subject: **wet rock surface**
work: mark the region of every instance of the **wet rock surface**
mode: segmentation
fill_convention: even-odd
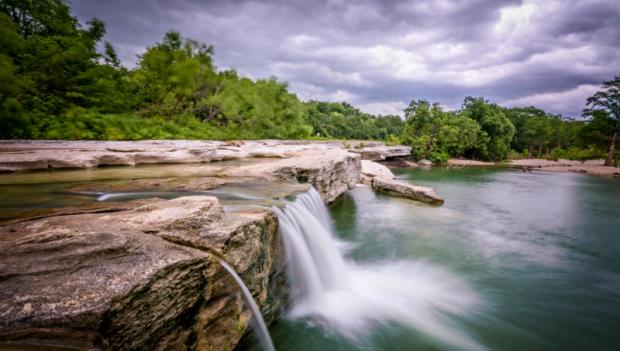
[[[248,177],[266,180],[286,180],[312,184],[326,202],[332,202],[347,190],[351,189],[359,182],[361,165],[360,156],[341,150],[331,150],[316,154],[312,154],[284,159],[273,162],[257,164],[235,168],[221,174],[227,177]]]

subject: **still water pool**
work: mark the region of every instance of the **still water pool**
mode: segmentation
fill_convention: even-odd
[[[573,174],[535,172],[531,173],[497,168],[470,168],[455,170],[438,168],[431,171],[403,169],[396,172],[399,178],[418,184],[432,186],[447,200],[443,207],[431,207],[408,200],[375,194],[369,187],[357,187],[330,209],[336,235],[350,245],[345,257],[350,267],[366,267],[367,279],[386,279],[373,286],[388,284],[408,291],[385,296],[379,303],[400,306],[397,297],[409,295],[427,299],[418,305],[407,302],[400,305],[412,322],[376,318],[372,326],[359,333],[348,333],[318,318],[282,318],[269,329],[277,350],[452,350],[459,349],[506,350],[620,350],[620,181]],[[356,321],[339,316],[349,324]]]

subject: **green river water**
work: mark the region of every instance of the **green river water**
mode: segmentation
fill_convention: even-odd
[[[536,172],[531,173],[497,168],[469,168],[458,170],[437,168],[430,171],[403,169],[396,172],[400,179],[434,187],[447,201],[443,207],[432,207],[407,200],[375,194],[369,187],[357,187],[330,209],[337,237],[356,245],[346,256],[357,264],[390,263],[408,260],[439,269],[464,281],[476,295],[477,306],[463,314],[456,314],[444,322],[475,341],[478,349],[499,350],[620,350],[620,181],[573,174]],[[413,326],[389,322],[376,324],[367,334],[347,338],[316,320],[284,318],[273,325],[270,330],[277,350],[453,350],[459,347],[433,340]],[[433,269],[422,274],[413,270],[409,276],[413,283],[419,282],[419,289],[426,289],[425,283],[444,276],[433,277]],[[471,291],[438,291],[455,299]]]

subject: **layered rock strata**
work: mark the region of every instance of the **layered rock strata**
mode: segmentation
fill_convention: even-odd
[[[7,172],[29,170],[39,170],[59,168],[88,168],[104,166],[130,166],[150,164],[173,164],[200,163],[257,158],[286,158],[319,153],[332,150],[344,150],[341,142],[284,141],[276,140],[242,141],[227,142],[215,141],[160,140],[154,141],[0,141],[0,171]],[[384,149],[383,144],[379,144],[375,149]]]
[[[238,288],[219,264],[219,259],[224,259],[235,267],[268,317],[275,318],[279,302],[270,292],[275,286],[282,264],[276,217],[269,211],[257,209],[225,214],[215,197],[192,196],[168,200],[142,200],[127,204],[131,209],[109,212],[89,213],[59,216],[7,224],[0,228],[0,331],[0,345],[26,345],[74,347],[82,349],[96,348],[117,350],[168,349],[231,350],[246,331],[251,315],[244,307]]]

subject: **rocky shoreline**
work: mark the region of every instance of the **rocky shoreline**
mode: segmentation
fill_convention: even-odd
[[[278,221],[269,206],[281,206],[282,202],[270,200],[262,206],[248,206],[225,210],[215,196],[182,196],[171,200],[152,198],[121,202],[102,203],[73,208],[60,208],[23,216],[0,224],[0,347],[19,347],[133,350],[143,349],[162,350],[232,350],[247,331],[251,315],[232,279],[218,263],[223,259],[234,267],[250,290],[266,319],[271,322],[280,314],[286,299],[285,262],[280,245]],[[158,188],[173,191],[216,189],[225,185],[263,182],[279,189],[277,198],[284,199],[314,186],[325,202],[332,202],[363,179],[376,189],[405,196],[418,201],[441,204],[433,189],[412,186],[394,179],[389,169],[372,161],[402,157],[410,152],[407,147],[389,147],[379,143],[343,145],[339,142],[269,141],[239,142],[163,141],[119,142],[84,142],[0,141],[0,169],[9,172],[70,168],[83,169],[105,166],[131,166],[147,164],[178,164],[176,172],[193,176],[122,180],[104,183],[94,182],[74,187],[74,191],[102,191]],[[208,174],[192,175],[189,163],[209,165]],[[220,160],[253,160],[261,161],[220,166]],[[367,167],[383,169],[384,174],[372,174]]]
[[[525,171],[537,170],[555,172],[565,172],[585,174],[597,176],[612,177],[620,177],[620,168],[608,166],[604,166],[604,160],[593,160],[587,161],[565,160],[527,159],[513,160],[507,163],[484,162],[480,161],[464,159],[450,159],[447,163],[448,167],[474,167],[478,166],[482,167],[489,166],[503,166],[519,168]]]

